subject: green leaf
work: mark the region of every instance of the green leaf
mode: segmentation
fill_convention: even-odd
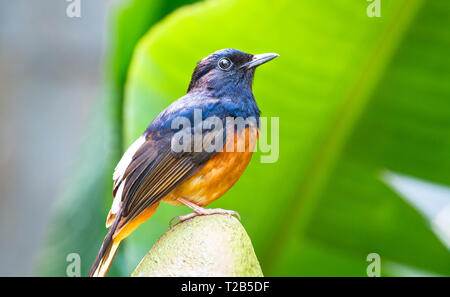
[[[320,1],[218,0],[199,3],[179,10],[152,28],[139,44],[133,58],[127,83],[124,117],[124,137],[126,146],[139,136],[156,115],[171,102],[185,94],[193,68],[198,60],[219,49],[231,47],[252,53],[277,52],[280,58],[258,69],[253,90],[264,117],[280,117],[280,153],[278,162],[270,164],[260,163],[261,153],[256,154],[246,172],[232,190],[210,206],[232,209],[240,212],[245,227],[251,238],[266,275],[365,275],[367,253],[376,252],[392,261],[443,274],[450,275],[450,255],[420,214],[380,181],[379,172],[384,168],[448,184],[450,171],[449,141],[450,117],[448,77],[450,72],[449,62],[440,60],[450,50],[448,4],[438,1],[383,1],[381,18],[370,18],[366,15],[367,1]],[[153,217],[127,239],[127,270],[131,270],[160,235],[166,231],[169,219],[188,210],[162,204]]]
[[[430,181],[448,185],[450,181],[450,73],[450,60],[437,57],[445,57],[450,49],[450,20],[448,16],[450,5],[441,1],[429,1],[420,8],[419,12],[373,93],[370,102],[345,147],[326,187],[322,194],[314,218],[310,223],[309,233],[315,240],[363,255],[371,251],[379,253],[384,260],[391,260],[446,275],[450,274],[450,253],[430,231],[429,222],[422,218],[380,180],[380,170],[387,169]],[[330,234],[330,228],[336,232]]]

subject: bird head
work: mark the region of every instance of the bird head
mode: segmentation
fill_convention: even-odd
[[[250,54],[234,49],[223,49],[211,54],[198,62],[191,79],[188,92],[195,91],[206,91],[213,92],[216,97],[234,91],[243,91],[247,90],[251,92],[252,85],[255,68],[279,56],[280,55],[274,53],[255,55]]]

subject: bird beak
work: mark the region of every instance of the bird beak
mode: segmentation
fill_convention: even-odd
[[[242,67],[246,67],[248,69],[254,68],[274,59],[279,56],[278,54],[274,53],[265,53],[267,54],[254,55],[252,60],[249,62],[243,65]]]

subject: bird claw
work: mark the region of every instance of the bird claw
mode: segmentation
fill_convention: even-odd
[[[205,215],[222,214],[226,215],[237,216],[238,219],[241,220],[241,217],[239,213],[235,211],[230,210],[226,210],[218,208],[219,209],[198,209],[196,212],[192,213],[182,216],[177,216],[172,219],[169,223],[169,228],[171,229],[177,224],[198,216]],[[173,222],[176,221],[176,220],[180,221],[173,225]]]
[[[169,223],[169,228],[171,229],[176,225],[179,223],[180,223],[194,217],[198,215],[198,214],[194,212],[183,216],[177,216],[172,219]],[[174,224],[173,225],[174,221],[177,221],[178,219],[178,222]]]
[[[227,215],[236,216],[240,221],[241,219],[240,214],[237,212],[232,210],[216,209],[205,209],[206,213],[205,215],[216,214],[223,214]]]

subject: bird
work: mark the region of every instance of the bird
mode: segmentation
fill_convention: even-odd
[[[280,55],[273,53],[255,55],[229,48],[217,51],[200,60],[195,68],[186,94],[171,104],[158,115],[139,138],[127,149],[115,168],[113,176],[113,193],[114,199],[106,221],[108,231],[88,276],[99,277],[106,276],[121,242],[139,226],[152,216],[161,202],[187,206],[195,212],[190,214],[176,217],[170,221],[170,227],[173,221],[184,221],[199,215],[221,214],[241,216],[236,211],[220,209],[209,209],[205,207],[225,194],[238,180],[246,169],[252,157],[255,144],[251,139],[259,136],[259,125],[260,111],[254,97],[252,87],[256,67],[274,59]],[[196,113],[200,116],[202,122],[210,118],[217,120],[209,129],[202,130],[197,134],[211,140],[200,145],[200,149],[192,149],[195,144],[196,126],[175,129],[173,124],[176,119],[186,119],[190,125],[195,121]],[[193,137],[186,134],[184,150],[174,150],[174,138],[182,132],[193,132]],[[244,125],[228,125],[226,121],[230,119],[254,119],[254,121],[246,121]],[[205,137],[217,127],[215,137]],[[220,150],[206,149],[223,144]],[[189,140],[194,140],[194,145]]]

